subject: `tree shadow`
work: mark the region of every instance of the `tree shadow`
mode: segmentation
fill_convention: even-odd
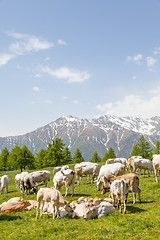
[[[18,216],[13,216],[5,214],[0,214],[0,221],[14,221],[12,220],[22,219],[22,217]]]

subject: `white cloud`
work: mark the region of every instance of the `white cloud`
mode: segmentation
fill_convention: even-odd
[[[77,105],[78,103],[79,105],[79,101],[78,100],[74,100],[73,103]]]
[[[36,74],[35,73],[34,78],[40,78],[42,76],[40,74]]]
[[[13,54],[9,54],[5,53],[6,54],[0,54],[0,66],[7,64],[14,56]]]
[[[22,39],[21,40],[14,43],[9,46],[10,51],[17,55],[22,55],[29,52],[37,52],[41,50],[45,50],[50,48],[53,47],[53,43],[51,43],[45,40],[41,40],[34,36],[28,36],[27,34],[27,37]]]
[[[58,40],[58,44],[61,45],[66,45],[67,43],[63,40]]]
[[[34,89],[32,90],[37,92],[40,91],[40,88],[36,86],[35,86],[31,89]]]
[[[133,61],[137,64],[140,64],[140,62],[142,59],[142,54],[137,54],[137,55],[133,57]]]
[[[95,107],[104,114],[110,115],[121,116],[123,116],[142,117],[143,118],[152,117],[158,115],[160,115],[160,107],[159,109],[160,103],[160,92],[152,90],[148,94],[147,98],[146,96],[139,96],[131,94],[126,96],[125,98],[116,102],[112,103],[108,103],[101,105],[100,104]]]
[[[90,74],[86,71],[82,72],[72,69],[71,69],[67,67],[62,67],[56,70],[52,70],[51,68],[47,67],[42,67],[42,71],[47,73],[52,76],[57,77],[59,79],[66,79],[68,83],[78,82],[81,83],[79,82],[84,82],[86,80],[90,78]]]
[[[149,67],[153,67],[157,61],[155,58],[151,57],[147,57],[147,66]]]
[[[126,60],[128,61],[128,62],[132,60],[132,57],[131,56],[127,56]]]

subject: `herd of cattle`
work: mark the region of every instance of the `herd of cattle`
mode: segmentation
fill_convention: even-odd
[[[24,201],[22,197],[13,198],[8,201],[1,204],[0,209],[3,212],[27,210],[33,208],[37,208],[36,218],[39,218],[39,209],[41,218],[43,214],[53,214],[53,219],[66,216],[79,217],[83,216],[85,219],[90,218],[101,217],[115,211],[115,197],[117,200],[117,205],[121,213],[122,211],[121,202],[121,198],[123,195],[124,213],[126,213],[126,206],[129,189],[129,186],[133,194],[133,205],[136,201],[136,193],[138,193],[139,203],[141,200],[139,185],[139,179],[137,172],[141,174],[141,170],[145,170],[143,176],[145,176],[145,171],[148,170],[148,177],[153,172],[155,176],[155,181],[158,183],[157,174],[160,170],[160,155],[154,155],[153,160],[145,159],[139,156],[135,156],[128,159],[122,158],[108,159],[105,165],[101,166],[97,163],[85,162],[75,164],[74,170],[70,169],[68,165],[60,167],[55,167],[53,170],[54,177],[53,178],[53,187],[47,188],[48,181],[50,181],[50,171],[47,170],[31,172],[33,173],[23,172],[15,176],[16,187],[21,189],[19,190],[26,195],[31,192],[37,193],[37,201],[31,200],[26,200]],[[77,200],[70,203],[64,198],[60,192],[61,187],[64,185],[66,189],[65,197],[68,193],[69,187],[72,186],[72,196],[74,195],[75,179],[77,179],[77,183],[79,186],[82,175],[88,175],[88,180],[90,175],[92,176],[91,183],[97,183],[97,190],[101,190],[103,194],[110,192],[109,198],[102,199],[97,197],[93,198],[86,197],[81,197]],[[8,193],[8,187],[9,179],[7,175],[3,175],[0,179],[0,185],[1,195],[5,189]],[[40,188],[38,191],[38,183],[44,182],[46,188]],[[131,173],[125,174],[126,170],[130,169]]]

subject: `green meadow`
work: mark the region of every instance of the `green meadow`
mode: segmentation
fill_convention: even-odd
[[[36,208],[28,211],[9,213],[0,213],[0,239],[7,240],[5,239],[16,240],[45,239],[49,240],[54,239],[54,240],[69,239],[83,239],[88,240],[115,239],[119,240],[124,239],[132,239],[136,240],[145,239],[160,239],[160,182],[156,184],[155,179],[153,173],[149,179],[147,174],[144,179],[142,175],[140,177],[140,186],[142,203],[139,204],[137,195],[137,201],[135,205],[132,204],[133,199],[131,190],[129,193],[127,205],[127,212],[125,215],[119,213],[118,209],[113,213],[100,219],[92,219],[86,220],[82,218],[66,218],[53,220],[51,215],[43,215],[43,219],[36,219]],[[71,187],[69,190],[69,195],[65,198],[70,202],[77,199],[82,196],[96,197],[97,196],[103,198],[108,197],[109,193],[102,195],[101,192],[97,191],[96,185],[88,182],[87,177],[83,177],[80,186],[75,183],[75,194],[71,199]],[[25,199],[36,199],[36,195],[32,194],[26,196],[20,193],[20,189],[16,189],[14,176],[21,171],[10,171],[8,172],[0,172],[0,176],[7,174],[10,180],[9,185],[9,193],[5,193],[0,196],[0,204],[8,200],[13,197],[21,196]],[[47,187],[53,186],[53,176],[52,172],[53,168],[48,168],[51,172],[51,179]],[[64,196],[65,190],[63,186],[61,192]],[[39,187],[45,187],[42,183]]]

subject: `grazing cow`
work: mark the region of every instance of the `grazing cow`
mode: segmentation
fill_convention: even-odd
[[[24,192],[26,196],[28,191],[28,189],[30,194],[30,190],[35,194],[36,194],[38,189],[38,185],[36,185],[33,179],[31,174],[28,174],[24,176],[24,177],[21,181],[21,191],[23,194]]]
[[[123,164],[119,163],[112,163],[114,164],[109,164],[103,165],[100,169],[97,181],[96,180],[97,186],[97,190],[99,191],[103,182],[105,185],[109,179],[113,177],[118,176],[125,174],[125,166]]]
[[[63,170],[62,172],[62,170],[56,173],[53,179],[54,186],[57,190],[61,190],[60,189],[64,184],[66,188],[66,190],[65,196],[67,196],[70,184],[71,186],[72,184],[72,195],[70,196],[73,196],[74,192],[75,175],[74,171],[70,169],[66,169],[68,170]]]
[[[37,171],[30,173],[30,174],[32,178],[35,183],[39,183],[43,181],[45,185],[46,188],[47,186],[48,181],[50,181],[50,171],[46,170],[42,170],[44,171]]]
[[[2,195],[5,189],[8,194],[8,189],[9,177],[7,175],[3,175],[0,180],[1,187],[0,191],[1,189],[1,193]]]
[[[141,203],[140,193],[141,191],[139,188],[139,176],[138,178],[137,174],[133,173],[128,173],[130,174],[127,174],[115,177],[110,179],[109,181],[111,184],[114,180],[123,178],[128,184],[131,189],[131,190],[133,193],[133,204],[135,204],[136,200],[136,194],[138,191],[139,202]],[[104,194],[109,191],[110,191],[110,187],[107,182],[103,187],[102,185],[102,194]]]
[[[17,174],[15,177],[15,180],[16,188],[20,188],[20,186],[21,174]]]
[[[145,178],[145,170],[149,171],[148,172],[148,177],[150,177],[150,173],[152,173],[153,169],[152,161],[148,159],[138,158],[132,158],[132,160],[131,164],[133,168],[134,173],[137,173],[138,170],[144,170],[143,178],[144,176]],[[140,173],[141,175],[141,172]]]
[[[92,175],[92,179],[91,183],[94,183],[94,178],[98,176],[100,169],[100,165],[96,163],[88,162],[83,162],[76,164],[74,167],[75,173],[77,177],[77,182],[78,186],[80,184],[80,180],[83,174],[86,175],[88,175],[88,179],[89,181],[89,176]]]
[[[110,189],[110,194],[113,201],[113,205],[115,206],[115,196],[117,199],[117,203],[118,201],[117,205],[120,210],[120,214],[122,212],[121,203],[121,196],[123,196],[124,202],[124,215],[126,212],[126,206],[128,194],[129,189],[128,187],[128,183],[123,179],[116,179],[118,180],[114,180],[111,184]]]
[[[57,172],[63,170],[61,171],[69,169],[69,166],[68,165],[64,165],[61,167],[55,167],[53,170],[53,174],[54,176]]]
[[[84,219],[93,218],[98,218],[96,217],[100,218],[109,214],[113,212],[115,212],[115,207],[114,209],[113,205],[108,202],[103,201],[103,203],[102,201],[99,205],[87,207],[84,214]]]
[[[60,215],[59,210],[60,207],[64,207],[65,210],[71,214],[73,213],[73,210],[70,205],[64,198],[58,190],[54,188],[40,188],[40,189],[37,194],[37,202],[38,202],[36,218],[38,219],[39,212],[39,208],[41,207],[40,212],[40,216],[42,219],[43,209],[45,202],[50,202],[52,206],[53,210],[53,219],[55,219],[57,213],[57,217],[58,219]]]
[[[127,159],[125,158],[114,158],[112,159],[108,159],[106,160],[106,164],[118,163],[117,162],[124,164],[122,165],[126,165],[125,166],[128,170],[128,166]]]
[[[160,155],[153,155],[153,162],[152,160],[154,172],[155,177],[155,181],[158,182],[157,173],[160,169]]]
[[[29,174],[28,172],[21,172],[19,179],[20,184],[19,185],[21,186],[19,186],[21,190],[21,193],[25,193],[23,191],[23,181],[25,176]],[[16,178],[16,177],[15,176],[15,178]]]
[[[134,171],[133,170],[133,167],[132,163],[134,160],[135,159],[142,159],[142,156],[133,156],[129,158],[127,162],[128,167],[130,168],[130,172]]]

